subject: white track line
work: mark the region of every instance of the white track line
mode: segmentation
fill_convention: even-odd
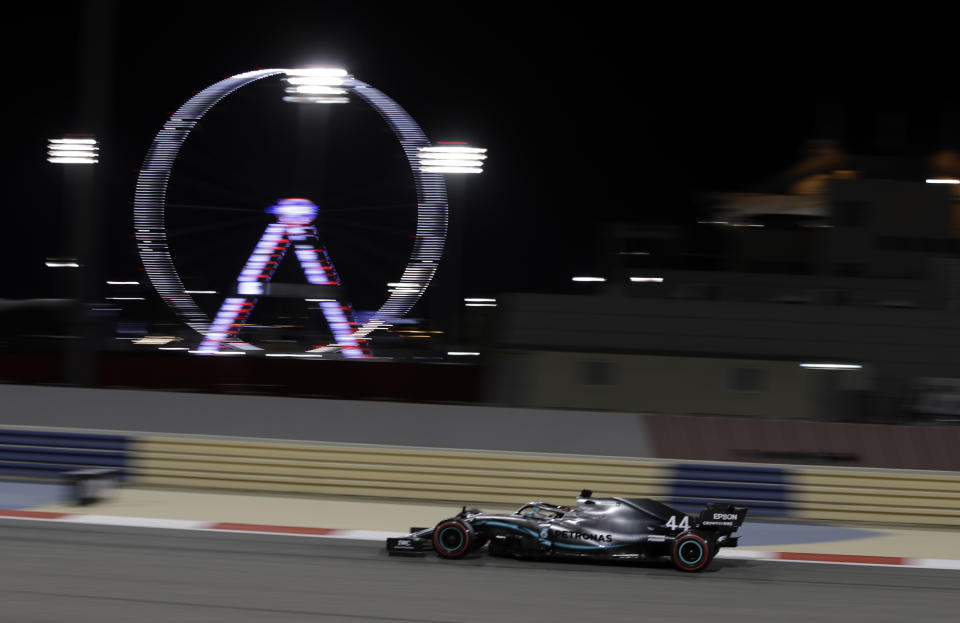
[[[152,528],[175,529],[187,530],[192,529],[202,529],[210,524],[210,522],[172,519],[149,518],[99,515],[69,515],[63,518],[52,520],[61,522],[99,525]]]

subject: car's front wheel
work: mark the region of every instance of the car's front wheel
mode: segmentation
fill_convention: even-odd
[[[672,553],[672,561],[679,570],[692,572],[701,571],[713,558],[715,547],[712,543],[698,534],[690,532],[679,535],[674,542]]]
[[[455,559],[463,557],[472,549],[471,545],[476,541],[476,535],[470,525],[458,519],[450,519],[440,522],[435,528],[433,534],[433,545],[438,554],[442,557],[450,559]]]

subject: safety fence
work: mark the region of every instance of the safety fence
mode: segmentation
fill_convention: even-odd
[[[709,502],[729,502],[750,507],[750,517],[780,517],[804,520],[947,526],[960,526],[960,473],[712,462],[684,462],[661,459],[634,459],[571,455],[445,450],[419,448],[192,437],[169,437],[3,429],[0,433],[0,477],[40,477],[80,467],[107,467],[119,469],[134,486],[307,495],[342,496],[414,501],[446,501],[459,504],[521,504],[532,499],[569,503],[582,488],[593,489],[599,496],[654,497],[690,512]]]

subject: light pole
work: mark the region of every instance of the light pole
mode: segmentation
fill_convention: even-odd
[[[68,134],[62,137],[48,139],[46,161],[53,164],[63,165],[63,208],[61,218],[61,236],[59,256],[55,258],[47,258],[46,264],[47,268],[80,268],[81,247],[83,242],[80,238],[81,222],[76,217],[75,212],[78,206],[86,201],[92,186],[92,171],[89,166],[99,163],[99,143],[92,135]],[[72,298],[81,298],[82,278],[75,275],[68,286],[64,288]],[[84,257],[85,262],[89,259]]]
[[[68,134],[63,137],[48,139],[46,161],[63,167],[63,208],[61,218],[61,248],[59,258],[47,258],[47,268],[81,268],[90,266],[89,249],[91,243],[87,239],[87,220],[89,213],[89,206],[92,200],[94,165],[99,162],[99,143],[92,135],[80,134]],[[71,298],[84,300],[86,292],[83,270],[76,272],[66,289]]]
[[[466,214],[465,199],[465,176],[480,174],[487,156],[487,148],[474,147],[464,142],[439,142],[433,145],[419,148],[420,170],[424,172],[437,173],[461,178],[457,182],[449,185],[450,198],[445,257],[438,272],[435,284],[436,318],[444,331],[444,341],[449,351],[459,348],[460,334],[461,293],[463,244]]]
[[[45,264],[49,268],[68,268],[75,269],[68,280],[56,280],[56,284],[64,289],[70,299],[74,300],[79,311],[78,325],[75,331],[80,337],[71,338],[64,362],[64,375],[68,383],[79,385],[91,385],[95,378],[92,353],[93,347],[85,305],[90,297],[89,280],[94,278],[92,257],[93,247],[90,218],[92,211],[94,187],[94,165],[99,162],[100,145],[92,135],[82,134],[68,134],[61,137],[48,139],[46,162],[61,166],[63,171],[63,206],[61,218],[61,258],[48,258]]]

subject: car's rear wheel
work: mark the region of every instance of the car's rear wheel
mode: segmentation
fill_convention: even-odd
[[[679,536],[674,542],[672,553],[672,559],[674,564],[678,569],[690,572],[701,571],[711,560],[715,552],[715,547],[710,541],[695,533],[689,532]]]
[[[461,558],[471,551],[471,546],[476,540],[476,536],[471,526],[465,522],[455,519],[441,521],[435,528],[433,534],[433,545],[438,554],[442,557],[450,559]]]

